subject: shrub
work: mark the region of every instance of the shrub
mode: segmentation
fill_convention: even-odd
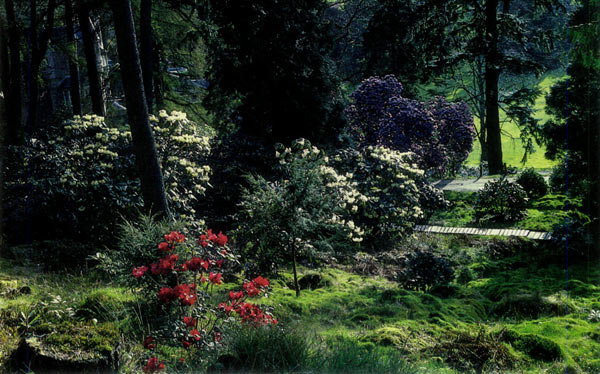
[[[516,180],[516,183],[520,185],[527,194],[529,199],[537,199],[546,195],[548,191],[548,186],[542,175],[538,173],[532,168],[528,168],[521,173]]]
[[[475,216],[478,221],[492,221],[507,222],[516,221],[524,218],[526,214],[527,196],[524,190],[517,184],[504,179],[500,179],[485,184],[483,189],[477,193],[477,200],[475,204]]]
[[[559,224],[554,226],[551,232],[552,248],[560,250],[556,254],[564,258],[565,251],[568,251],[569,258],[573,260],[586,260],[595,253],[595,244],[590,229],[590,221],[588,217],[578,212],[571,212],[564,221]]]
[[[414,252],[407,254],[404,261],[403,268],[398,275],[398,281],[404,287],[409,289],[426,290],[439,285],[445,285],[451,282],[454,278],[454,271],[449,260],[444,257],[439,256],[429,251],[423,251],[417,250]]]
[[[421,199],[431,201],[433,205],[438,199],[429,194],[430,190],[426,188],[418,190],[422,184],[423,172],[412,162],[414,156],[410,153],[403,153],[380,146],[374,147],[369,146],[361,150],[347,149],[340,151],[334,156],[333,165],[351,177],[360,193],[364,198],[364,204],[351,209],[352,221],[364,229],[364,245],[370,250],[386,250],[391,245],[409,234],[416,223],[424,217],[423,212],[419,204]]]
[[[448,171],[456,173],[471,151],[475,135],[473,118],[466,104],[462,103],[455,104],[447,102],[444,98],[438,97],[427,104],[402,97],[403,87],[394,76],[389,75],[384,77],[371,77],[364,81],[351,96],[353,103],[346,108],[350,130],[362,145],[380,145],[404,152],[410,151],[416,154],[421,167],[435,174],[444,174]]]
[[[172,366],[193,368],[204,353],[213,351],[221,344],[227,325],[239,320],[243,323],[258,326],[265,324],[276,324],[277,320],[268,312],[261,309],[258,305],[248,302],[249,298],[263,294],[269,289],[269,281],[259,276],[252,280],[243,283],[242,290],[230,291],[224,302],[217,303],[214,290],[223,283],[223,274],[227,262],[236,261],[236,257],[227,246],[228,238],[223,233],[215,234],[210,229],[199,236],[198,240],[190,243],[184,235],[176,231],[164,235],[162,241],[155,241],[153,256],[127,270],[130,286],[144,303],[142,309],[152,311],[156,314],[145,312],[151,317],[146,321],[151,334],[143,340],[143,347],[148,350],[145,372],[161,371],[173,357],[166,348],[185,350],[184,357]]]
[[[272,270],[283,263],[300,258],[314,257],[324,252],[338,253],[356,243],[362,242],[364,231],[350,219],[352,211],[356,211],[366,198],[359,193],[348,175],[341,175],[326,164],[326,158],[323,153],[303,138],[292,143],[291,148],[279,147],[276,156],[280,161],[281,180],[271,182],[259,176],[248,178],[251,187],[245,191],[238,220],[240,227],[236,234],[236,239],[247,245],[243,252],[244,259],[260,263],[263,271]]]
[[[41,134],[40,140],[32,137],[24,147],[12,147],[13,156],[9,171],[13,176],[6,187],[5,205],[10,227],[15,227],[10,233],[10,241],[19,243],[25,236],[25,229],[30,228],[33,239],[68,238],[105,243],[109,243],[121,217],[132,218],[142,203],[131,144],[131,133],[107,125],[102,116],[86,115],[73,117],[58,128],[51,128],[47,130],[52,137]],[[197,135],[196,125],[188,121],[183,113],[161,111],[158,118],[150,117],[165,179],[165,186],[170,204],[177,215],[190,216],[194,214],[193,203],[197,197],[202,195],[208,180],[209,168],[200,164],[208,149],[208,138]]]

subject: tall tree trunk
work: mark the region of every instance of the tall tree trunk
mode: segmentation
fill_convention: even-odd
[[[5,93],[10,86],[9,75],[9,65],[8,49],[5,37],[6,33],[5,32],[5,21],[1,12],[0,13],[0,258],[4,253],[5,248],[4,233],[4,220],[3,207],[4,205],[2,200],[3,194],[4,178],[5,174],[4,170],[5,166],[5,156],[7,120],[6,115],[6,97]]]
[[[478,98],[478,107],[477,105],[478,116],[480,120],[480,124],[479,139],[481,147],[481,151],[480,160],[481,163],[488,161],[487,129],[486,126],[486,112],[485,89],[484,64],[483,58],[478,58],[476,63],[477,67],[477,74],[475,78],[477,82],[477,89],[480,96]]]
[[[164,88],[163,70],[163,66],[161,62],[161,54],[162,46],[155,40],[153,40],[153,65],[154,63],[153,72],[153,80],[154,88],[153,97],[156,103],[157,108],[164,108],[164,93],[163,86]]]
[[[143,198],[146,209],[161,217],[168,216],[168,208],[160,166],[152,132],[150,126],[147,104],[145,98],[139,57],[138,53],[132,14],[130,0],[111,0],[110,3],[113,15],[121,73],[124,88],[128,119],[131,129],[137,167],[140,178]]]
[[[73,12],[72,7],[72,0],[65,0],[65,11],[66,37],[67,42],[72,47],[70,51],[73,55],[69,56],[70,86],[70,94],[73,114],[77,115],[81,115],[81,103],[79,71],[77,61],[77,45],[74,39]]]
[[[489,174],[501,174],[503,171],[502,150],[500,124],[499,117],[498,94],[498,85],[500,73],[500,55],[497,48],[498,36],[497,14],[498,0],[487,0],[485,9],[486,15],[486,42],[487,46],[485,66],[486,118],[488,153]]]
[[[98,58],[95,47],[95,41],[96,37],[90,15],[89,10],[84,7],[80,7],[78,14],[79,22],[81,31],[88,75],[88,83],[90,92],[90,96],[92,104],[92,112],[100,116],[105,116],[105,110],[103,94],[98,65]]]
[[[56,0],[48,0],[46,23],[42,32],[38,33],[37,27],[38,23],[37,18],[37,4],[36,0],[31,0],[30,15],[30,31],[29,44],[31,49],[29,61],[28,84],[29,88],[28,93],[28,114],[27,127],[29,132],[33,131],[38,124],[39,94],[40,89],[38,80],[41,66],[47,51],[50,38],[54,28],[54,15],[56,7]]]
[[[296,297],[300,297],[300,290],[298,281],[297,270],[297,261],[296,248],[295,244],[292,238],[292,250],[293,264],[293,268],[294,284]]]
[[[4,77],[7,128],[6,130],[7,144],[17,145],[25,143],[24,130],[22,123],[22,78],[20,50],[21,34],[16,19],[13,0],[5,0],[6,20],[6,28],[8,39],[6,47],[8,48],[9,56],[9,60],[5,67],[6,73],[8,77]]]
[[[147,105],[149,112],[152,112],[153,94],[153,44],[152,29],[151,16],[152,0],[141,0],[140,9],[140,60]]]

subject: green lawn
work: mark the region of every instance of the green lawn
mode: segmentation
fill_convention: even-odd
[[[480,225],[475,222],[474,207],[476,200],[476,193],[472,192],[465,192],[445,191],[445,196],[451,203],[451,207],[445,210],[436,211],[428,220],[428,224],[449,227],[473,227],[496,228],[512,228],[548,232],[557,224],[564,222],[567,216],[565,205],[568,201],[571,210],[576,209],[582,205],[580,199],[569,199],[563,195],[554,195],[550,194],[530,202],[526,217],[517,222],[495,223],[488,222]]]
[[[502,111],[500,115],[502,123],[502,132],[503,160],[508,165],[521,168],[524,167],[532,167],[538,169],[547,169],[551,168],[555,165],[554,161],[549,160],[544,157],[545,147],[535,144],[536,151],[528,157],[527,161],[524,166],[521,162],[524,152],[522,143],[519,137],[520,131],[516,123],[506,120],[506,117]],[[542,91],[542,95],[538,97],[535,103],[536,117],[542,125],[549,117],[545,112],[545,95],[548,93],[551,86],[563,76],[558,73],[551,73],[544,77],[538,85]],[[467,160],[466,164],[470,166],[478,166],[481,149],[479,142],[476,140],[472,151]],[[475,117],[475,124],[479,127],[479,119]]]

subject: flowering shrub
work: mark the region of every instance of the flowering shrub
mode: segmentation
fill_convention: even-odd
[[[361,151],[349,149],[338,152],[333,161],[336,167],[347,172],[360,194],[362,204],[356,209],[352,206],[350,210],[352,222],[356,225],[363,228],[366,245],[372,248],[384,247],[409,233],[413,225],[423,217],[423,212],[419,205],[420,192],[416,182],[423,177],[423,171],[418,169],[416,164],[412,162],[413,155],[409,153],[404,153],[379,146],[369,146]]]
[[[47,130],[52,136],[49,140],[31,139],[24,147],[14,147],[10,150],[16,155],[8,169],[12,176],[7,182],[5,204],[11,227],[28,227],[23,220],[28,219],[35,239],[72,237],[103,242],[109,239],[121,216],[130,217],[142,205],[132,149],[130,132],[108,126],[102,117],[91,115],[76,116],[63,123],[62,127]],[[204,193],[210,171],[208,167],[200,165],[202,160],[209,150],[207,138],[197,135],[195,124],[187,120],[184,113],[173,112],[169,116],[162,110],[158,117],[151,119],[164,175],[170,204],[174,212],[180,215],[189,216],[194,214],[193,205],[196,198]],[[15,229],[14,234],[16,242],[23,234]],[[16,164],[16,160],[24,160],[24,164]]]
[[[323,152],[304,139],[293,141],[291,147],[278,146],[276,154],[280,167],[281,180],[271,182],[261,177],[249,177],[251,188],[245,191],[238,220],[240,227],[235,237],[248,245],[243,254],[245,259],[259,264],[259,271],[272,271],[283,262],[293,261],[295,256],[304,258],[317,256],[348,248],[363,240],[364,230],[352,221],[351,217],[367,200],[356,188],[356,183],[351,180],[351,175],[340,175],[327,164],[328,159]]]
[[[527,195],[520,185],[509,181],[505,178],[486,183],[483,188],[477,194],[477,200],[475,206],[475,216],[478,221],[498,221],[503,222],[516,221],[522,219],[526,214],[526,209],[528,200]]]
[[[150,119],[154,133],[158,153],[160,158],[166,191],[171,209],[184,218],[192,218],[196,214],[194,207],[199,197],[203,196],[209,181],[211,171],[208,165],[203,164],[210,151],[209,137],[199,135],[197,124],[188,120],[185,113],[173,111],[169,114],[162,109],[156,117],[151,115]]]
[[[141,204],[138,194],[139,187],[137,179],[130,177],[136,174],[132,150],[130,146],[131,133],[107,126],[102,117],[94,116],[77,116],[67,121],[60,130],[52,129],[58,136],[46,141],[31,138],[24,147],[14,147],[10,150],[15,156],[9,170],[13,177],[8,179],[5,203],[10,226],[15,228],[15,242],[23,234],[18,228],[27,226],[24,220],[29,220],[33,238],[87,238],[89,234],[100,240],[107,238],[111,227],[121,215],[128,215]]]
[[[148,350],[148,357],[143,370],[147,373],[157,372],[165,369],[166,364],[157,357],[159,344],[175,347],[181,347],[187,351],[188,362],[198,357],[198,351],[211,350],[221,344],[224,325],[233,322],[238,318],[243,324],[260,325],[276,324],[277,320],[267,311],[262,310],[259,306],[248,301],[248,299],[265,293],[269,288],[269,280],[259,276],[250,281],[244,282],[241,290],[228,292],[228,301],[215,305],[214,289],[223,283],[224,264],[228,261],[236,261],[227,245],[228,237],[221,232],[217,234],[208,229],[196,242],[190,243],[183,234],[173,230],[154,248],[154,262],[140,264],[131,269],[130,276],[137,291],[142,293],[146,299],[157,305],[158,315],[154,318],[152,332],[143,341],[144,348]],[[184,356],[177,365],[187,362]]]
[[[404,152],[412,152],[416,154],[421,167],[435,174],[443,174],[448,171],[456,173],[471,151],[475,135],[473,118],[465,103],[450,103],[439,96],[429,103],[425,103],[402,97],[403,87],[395,77],[389,75],[382,78],[372,77],[365,80],[351,96],[353,103],[346,108],[350,129],[356,139],[363,145],[379,145]]]

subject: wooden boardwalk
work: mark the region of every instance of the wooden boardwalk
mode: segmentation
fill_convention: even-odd
[[[493,229],[471,228],[451,227],[420,225],[415,225],[415,231],[424,232],[446,234],[458,234],[475,235],[498,236],[509,236],[524,237],[536,240],[550,240],[552,235],[548,232],[544,232],[515,229]]]

